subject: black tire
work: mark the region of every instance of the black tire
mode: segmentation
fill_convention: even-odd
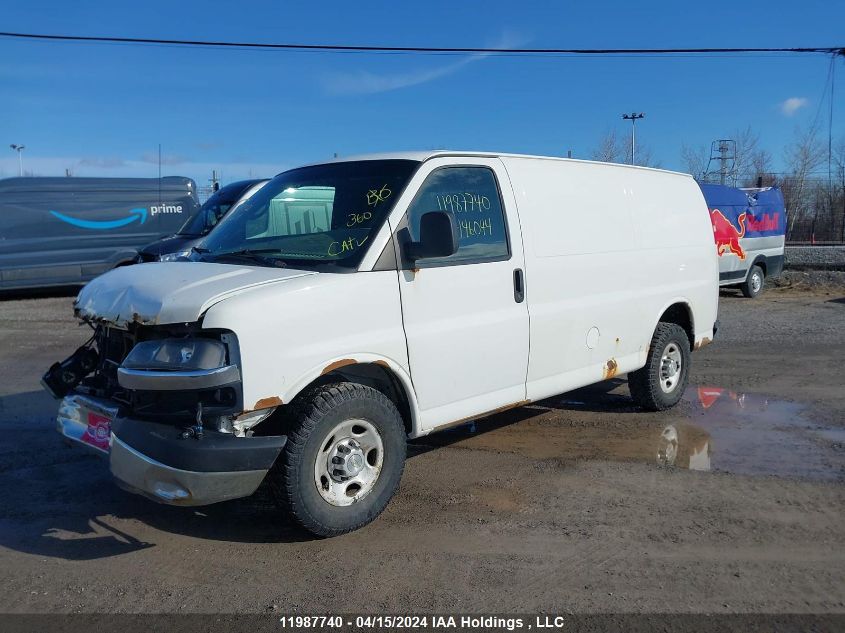
[[[755,265],[752,266],[746,279],[740,286],[743,295],[748,298],[755,298],[763,291],[765,275],[761,267]]]
[[[296,399],[291,413],[292,425],[288,434],[288,440],[279,458],[268,476],[270,487],[279,506],[288,512],[297,523],[316,536],[330,537],[356,530],[371,522],[384,510],[397,488],[403,471],[406,453],[406,434],[401,417],[394,403],[380,392],[370,387],[355,383],[336,383],[311,388]],[[322,496],[315,481],[315,466],[319,455],[332,430],[341,422],[358,419],[364,420],[377,429],[383,447],[382,464],[371,490],[364,496],[349,505],[333,505]]]
[[[659,322],[650,345],[647,361],[644,367],[628,374],[629,389],[632,397],[637,404],[646,410],[659,411],[670,408],[680,401],[688,384],[691,354],[689,338],[683,328],[673,323]],[[665,352],[669,351],[680,356],[680,375],[668,392],[661,386],[662,360]]]

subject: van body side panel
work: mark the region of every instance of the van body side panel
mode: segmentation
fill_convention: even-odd
[[[529,158],[502,157],[514,188],[524,233],[531,345],[526,398],[535,400],[606,379],[642,367],[659,316],[672,302],[680,301],[692,307],[700,336],[711,335],[716,316],[717,265],[704,201],[692,178],[659,171],[580,161],[551,161]]]
[[[203,319],[203,328],[224,328],[236,332],[240,349],[244,404],[247,410],[265,408],[274,404],[289,404],[306,385],[327,371],[354,363],[381,361],[407,376],[409,368],[395,271],[347,274],[322,273],[289,279],[282,284],[255,287],[237,295],[237,300],[222,301],[209,308]]]
[[[697,184],[692,178],[650,170],[628,170],[628,184],[632,213],[635,218],[635,237],[640,251],[633,281],[641,291],[637,304],[649,341],[658,320],[666,309],[676,303],[685,304],[691,313],[694,332],[693,346],[713,337],[712,329],[717,317],[718,305],[718,261],[713,248],[711,227],[705,201]]]
[[[521,218],[526,252],[526,280],[530,319],[530,355],[527,385],[527,399],[535,400],[599,381],[611,374],[631,368],[637,360],[641,342],[636,320],[631,318],[631,308],[636,305],[638,290],[632,282],[636,256],[632,224],[624,182],[615,168],[592,163],[504,157],[503,161],[510,176]]]

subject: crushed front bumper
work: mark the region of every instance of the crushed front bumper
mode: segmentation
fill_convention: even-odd
[[[251,495],[263,481],[268,469],[215,472],[202,472],[177,469],[161,463],[137,451],[113,434],[110,455],[110,468],[117,484],[127,491],[142,495],[157,502],[174,505],[205,505]]]
[[[286,436],[240,437],[207,429],[200,438],[183,436],[183,429],[174,425],[123,417],[118,407],[105,400],[72,394],[62,400],[57,418],[57,427],[62,436],[108,455],[111,471],[117,483],[123,488],[161,503],[176,505],[205,505],[251,495],[259,486],[286,443]]]

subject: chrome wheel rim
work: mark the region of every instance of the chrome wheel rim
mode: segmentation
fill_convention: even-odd
[[[680,381],[682,373],[682,355],[678,344],[674,342],[670,342],[664,350],[661,359],[659,374],[659,380],[660,386],[663,392],[668,394],[675,390]]]
[[[383,461],[383,444],[380,434],[373,424],[363,419],[353,419],[339,423],[323,438],[315,460],[314,468],[315,484],[320,495],[328,503],[334,506],[347,506],[359,501],[372,491],[380,473]]]
[[[751,278],[751,287],[752,291],[756,294],[761,290],[762,286],[762,279],[761,275],[756,271]]]

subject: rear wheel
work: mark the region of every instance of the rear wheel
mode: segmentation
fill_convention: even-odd
[[[747,279],[740,287],[744,296],[748,298],[755,298],[763,290],[765,274],[760,266],[754,265],[749,272]]]
[[[375,519],[384,509],[396,490],[403,470],[406,450],[406,436],[400,414],[393,403],[378,390],[355,383],[338,383],[312,388],[297,399],[293,406],[293,426],[282,454],[270,474],[270,484],[278,503],[305,529],[318,536],[334,536],[360,528]]]
[[[690,360],[690,343],[686,333],[678,324],[660,322],[652,339],[646,364],[643,368],[628,374],[629,391],[636,403],[645,409],[653,411],[665,410],[677,404],[682,397],[688,383]]]

